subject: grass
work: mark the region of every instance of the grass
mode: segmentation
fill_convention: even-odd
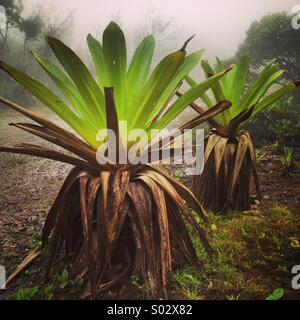
[[[195,240],[195,244],[199,258],[202,263],[200,268],[186,268],[174,271],[168,294],[168,298],[194,300],[213,299],[236,300],[257,299],[261,300],[290,299],[296,298],[298,293],[290,287],[292,265],[297,265],[297,255],[300,251],[298,231],[297,229],[300,223],[300,217],[286,206],[274,205],[268,208],[256,208],[245,213],[237,212],[230,212],[226,215],[217,215],[210,213],[210,225],[206,227],[209,239],[217,254],[213,258],[209,258],[201,243]],[[22,289],[14,297],[21,299],[33,299],[37,298],[51,300],[63,295],[80,295],[81,289],[81,283],[73,283],[69,278],[65,269],[61,274],[53,276],[51,282],[37,291],[35,287]],[[132,276],[131,285],[128,290],[139,299],[147,299],[151,296],[149,284],[141,282],[137,276]],[[285,295],[279,297],[278,292]]]
[[[225,299],[229,300],[258,299],[264,300],[277,288],[284,288],[286,297],[290,297],[294,294],[289,286],[290,280],[290,265],[297,264],[296,257],[298,248],[294,244],[296,239],[297,229],[300,219],[285,206],[274,205],[272,207],[260,210],[256,209],[245,213],[237,212],[230,212],[225,216],[210,214],[210,225],[207,230],[211,242],[216,252],[215,257],[209,258],[200,243],[196,241],[197,253],[204,266],[198,270],[188,268],[174,273],[173,280],[174,294],[179,295],[187,299],[203,299],[203,295],[207,299]]]
[[[175,286],[178,292],[182,294],[186,299],[192,300],[196,300],[200,299],[200,294],[201,282],[196,271],[197,270],[191,269],[193,268],[188,268],[183,270],[177,271],[174,275],[174,280]]]
[[[288,221],[293,220],[294,216],[294,215],[288,208],[284,206],[274,205],[267,210],[267,213],[270,215],[272,219],[276,220],[280,220],[280,224],[282,221],[282,220],[286,220]]]

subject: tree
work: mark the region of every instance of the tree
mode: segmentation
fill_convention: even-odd
[[[238,58],[248,52],[251,54],[253,67],[257,68],[275,58],[282,69],[286,70],[285,77],[288,79],[300,79],[300,30],[293,30],[291,23],[293,16],[283,12],[281,13],[275,13],[264,16],[260,21],[253,22],[247,32],[246,38],[239,48],[237,54]]]
[[[25,47],[25,43],[29,41],[33,41],[37,40],[42,30],[43,24],[42,18],[38,13],[32,15],[27,18],[23,18],[21,14],[22,14],[23,9],[21,1],[17,0],[0,0],[0,4],[5,8],[6,20],[6,24],[4,33],[0,29],[0,36],[2,40],[0,44],[0,51],[5,45],[9,51],[8,39],[9,29],[17,29],[24,34],[24,49]]]
[[[34,14],[27,18],[28,19],[23,19],[20,25],[20,31],[24,32],[25,41],[34,41],[38,39],[41,33],[43,26],[43,22],[41,18],[38,14]]]
[[[238,60],[242,56],[247,52],[251,54],[252,58],[251,64],[252,66],[249,79],[255,79],[259,70],[260,66],[265,65],[275,58],[281,69],[286,70],[280,82],[283,82],[288,79],[296,80],[300,79],[300,48],[299,44],[300,40],[300,31],[292,29],[292,21],[293,15],[282,12],[267,15],[252,23],[247,32],[246,38],[240,46],[234,59]],[[298,89],[292,94],[294,98],[290,104],[284,99],[280,101],[280,105],[267,114],[263,112],[254,121],[249,128],[254,137],[257,141],[263,137],[269,140],[273,140],[285,136],[293,137],[292,140],[296,140],[300,133],[297,123],[298,117],[294,117],[299,113],[300,93]],[[283,125],[275,126],[278,120]],[[272,130],[266,130],[267,127]]]
[[[61,20],[55,9],[44,4],[35,8],[26,18],[23,14],[22,2],[14,0],[0,0],[0,5],[5,8],[5,24],[4,28],[0,29],[0,59],[12,63],[23,71],[28,72],[35,77],[40,76],[52,88],[56,87],[47,76],[43,74],[37,64],[32,61],[30,51],[34,50],[38,51],[48,58],[51,58],[51,50],[42,37],[42,33],[59,38],[63,37],[70,27],[72,20],[72,11]],[[5,96],[13,96],[17,101],[31,105],[35,102],[29,94],[9,79],[4,73],[0,73],[0,91]]]
[[[20,24],[22,20],[21,15],[23,8],[20,0],[0,0],[0,5],[4,7],[5,9],[6,18],[5,25],[5,30],[3,33],[0,29],[0,50],[6,45],[8,50],[8,45],[7,41],[9,29],[15,28],[19,28]]]

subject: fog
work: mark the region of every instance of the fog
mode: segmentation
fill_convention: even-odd
[[[96,35],[100,35],[103,29],[110,20],[117,20],[128,35],[128,42],[134,41],[138,34],[149,31],[149,27],[153,20],[171,24],[158,43],[160,47],[171,49],[177,49],[187,37],[195,33],[197,35],[188,49],[206,48],[206,57],[219,56],[225,58],[232,56],[245,36],[246,31],[252,22],[271,12],[286,11],[290,13],[294,5],[299,4],[297,0],[212,0],[121,0],[52,0],[48,1],[42,0],[23,0],[24,11],[27,16],[42,6],[53,11],[53,15],[58,15],[62,19],[72,12],[73,20],[73,26],[70,32],[70,41],[73,47],[83,47],[86,35],[90,32]]]

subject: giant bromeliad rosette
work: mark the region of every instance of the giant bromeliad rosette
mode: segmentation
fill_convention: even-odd
[[[243,55],[237,65],[232,66],[233,70],[223,77],[211,87],[211,95],[203,94],[201,98],[206,107],[201,107],[193,102],[192,107],[201,114],[210,109],[215,103],[226,99],[232,103],[232,107],[210,119],[209,123],[213,129],[206,140],[205,157],[205,166],[202,174],[193,177],[193,192],[206,209],[210,209],[216,212],[223,212],[229,209],[244,211],[250,209],[251,189],[251,174],[252,172],[258,196],[260,195],[254,146],[249,133],[243,129],[257,113],[264,111],[279,99],[293,90],[299,85],[299,81],[291,82],[284,84],[277,82],[285,70],[278,70],[278,64],[272,61],[260,71],[256,79],[251,83],[247,82],[248,73],[250,68],[250,54]],[[225,68],[223,64],[218,58],[215,70],[205,59],[201,64],[207,79],[209,79]],[[193,89],[198,84],[188,75],[186,79]]]
[[[85,278],[85,296],[101,294],[115,286],[119,286],[136,274],[149,284],[153,295],[165,290],[168,274],[174,266],[198,264],[197,256],[187,227],[188,223],[207,249],[211,251],[203,230],[196,221],[191,209],[205,220],[206,215],[198,201],[186,187],[152,164],[130,164],[113,163],[99,164],[96,157],[97,148],[106,147],[107,141],[97,141],[98,130],[111,129],[122,139],[119,147],[130,146],[119,128],[120,121],[127,121],[128,129],[142,128],[148,133],[153,129],[163,129],[194,100],[205,93],[216,81],[225,75],[227,71],[222,71],[189,90],[174,102],[172,98],[184,78],[198,63],[203,51],[198,51],[186,56],[185,48],[188,42],[179,50],[166,56],[149,76],[150,67],[155,44],[152,36],[145,37],[136,50],[127,69],[126,39],[118,25],[111,22],[104,31],[102,44],[89,34],[87,41],[95,66],[96,79],[73,51],[57,38],[45,37],[63,69],[34,52],[33,55],[57,86],[66,99],[61,98],[42,84],[1,61],[0,67],[68,124],[78,135],[69,132],[40,115],[3,98],[0,101],[31,119],[38,124],[17,123],[13,125],[70,151],[74,156],[43,147],[27,144],[10,147],[1,147],[0,151],[32,155],[69,163],[75,166],[66,179],[47,217],[42,233],[42,246],[50,248],[46,276],[50,275],[53,263],[59,256],[63,256],[73,279],[80,277]],[[195,120],[199,124],[229,107],[229,103],[223,101]],[[30,262],[38,253],[34,252],[24,261],[23,266]],[[189,122],[184,128],[191,127]]]

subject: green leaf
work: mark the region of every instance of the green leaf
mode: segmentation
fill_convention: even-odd
[[[103,49],[99,41],[97,41],[90,33],[87,38],[87,41],[89,48],[94,64],[96,72],[98,83],[99,86],[102,92],[104,92],[104,88],[103,83],[107,83],[107,71],[106,71],[104,58]]]
[[[227,99],[228,99],[228,92],[230,87],[231,87],[234,71],[232,69],[232,71],[228,73],[223,77],[221,81],[224,93]],[[220,72],[226,69],[226,67],[222,61],[217,57],[216,58],[216,66],[215,70],[218,72]]]
[[[296,87],[294,83],[288,83],[266,97],[261,100],[255,107],[252,117],[256,114],[260,112],[272,104],[280,98],[285,95],[291,92]]]
[[[61,281],[64,282],[68,281],[69,277],[69,274],[67,269],[64,269],[61,275]]]
[[[155,39],[151,36],[147,36],[149,37],[144,38],[137,48],[133,56],[127,75],[126,83],[127,95],[127,103],[128,111],[132,110],[132,102],[138,95],[145,84],[146,80],[147,80],[152,60],[155,44]],[[133,109],[134,113],[136,111]]]
[[[252,106],[255,99],[259,93],[262,87],[270,77],[273,74],[277,71],[278,67],[278,65],[274,65],[274,63],[272,62],[264,68],[260,73],[256,80],[254,82],[250,87],[247,92],[241,99],[239,104],[240,106],[240,110],[238,111],[242,111],[247,108]]]
[[[18,300],[24,300],[25,298],[24,290],[21,288],[17,291],[16,298]]]
[[[34,95],[38,99],[50,108],[54,112],[58,115],[68,124],[76,131],[92,146],[96,148],[98,147],[99,143],[96,142],[96,132],[91,129],[86,123],[87,122],[81,120],[78,116],[53,93],[49,89],[39,82],[35,80],[18,70],[8,65],[3,62],[0,62],[0,68],[6,72],[26,89]]]
[[[194,87],[197,86],[197,82],[190,76],[188,74],[185,78],[185,79],[190,86],[190,87]]]
[[[104,31],[103,36],[103,51],[105,64],[107,73],[107,77],[104,87],[114,87],[114,96],[117,109],[118,110],[119,120],[123,120],[125,105],[124,107],[126,93],[125,88],[126,73],[127,63],[127,58],[125,38],[123,33],[119,26],[115,23],[111,22]]]
[[[18,300],[31,300],[37,294],[39,290],[38,287],[33,287],[31,288],[24,288],[26,289],[21,288],[17,291],[16,298]]]
[[[33,52],[33,54],[36,59],[43,68],[69,101],[71,104],[75,112],[80,115],[97,131],[97,124],[94,117],[90,114],[83,101],[77,89],[73,83],[67,75],[54,64],[38,54]]]
[[[215,102],[218,103],[218,102],[226,100],[225,94],[222,85],[221,81],[216,81],[211,87],[211,89],[215,98]],[[205,73],[207,78],[211,77],[212,75],[216,74],[216,72],[208,62],[207,60],[202,60],[201,65]],[[227,122],[225,117],[226,111],[221,113],[214,117],[218,122],[223,124]],[[210,104],[207,94],[206,97],[204,94],[204,97],[201,97],[203,101],[205,101]],[[213,101],[211,104],[214,105]]]
[[[77,113],[80,114],[80,109],[78,106],[82,100],[80,96],[79,97],[78,92],[75,86],[68,76],[52,62],[44,58],[36,52],[32,52],[33,55],[38,62],[43,68],[47,73],[49,76],[62,92],[68,100],[69,100]]]
[[[178,85],[184,78],[198,63],[200,59],[204,52],[204,50],[202,50],[193,53],[186,57],[184,62],[183,63],[178,69],[174,76],[166,88],[153,109],[149,117],[146,127],[150,124],[153,119],[158,113],[172,94],[173,94],[176,89]]]
[[[62,289],[65,289],[67,287],[68,283],[69,282],[62,282],[60,285],[61,290]]]
[[[236,67],[235,73],[234,75],[233,82],[234,86],[232,86],[231,90],[227,98],[231,101],[233,105],[238,105],[238,103],[243,92],[245,88],[248,73],[250,61],[250,56],[251,55],[247,54],[243,56],[242,56]]]
[[[207,94],[205,92],[201,97],[202,100],[207,107],[210,108],[214,105],[213,104],[211,100]],[[191,87],[195,87],[197,84],[197,82],[189,76],[186,76],[185,78],[188,83]],[[224,78],[226,76],[225,74]]]
[[[38,287],[33,287],[29,289],[29,291],[28,298],[31,299],[37,294],[39,290]]]
[[[149,79],[134,103],[134,107],[136,111],[133,120],[131,124],[131,128],[143,127],[147,121],[153,109],[159,100],[164,91],[169,84],[172,79],[177,71],[184,61],[185,57],[185,51],[179,50],[166,56],[157,66],[151,75]]]
[[[211,88],[215,97],[216,102],[219,102],[226,99],[225,96],[222,86],[220,82],[217,82],[213,84]],[[207,78],[208,78],[216,74],[216,72],[208,62],[207,60],[202,60],[201,65],[205,73]]]
[[[223,71],[224,69],[225,71],[225,66],[223,62],[224,61],[221,61],[219,57],[216,57],[216,67],[215,69],[218,73]]]
[[[160,129],[164,127],[172,121],[179,114],[192,102],[201,96],[213,85],[226,74],[227,71],[224,71],[211,77],[194,87],[190,89],[186,92],[178,99],[170,107],[162,117],[155,123],[149,129]]]
[[[47,41],[58,59],[74,83],[78,90],[87,107],[89,108],[89,112],[95,117],[95,120],[98,124],[98,129],[105,127],[105,115],[104,100],[104,96],[96,82],[87,68],[83,63],[79,57],[67,46],[61,41],[57,39],[50,37],[46,37]]]
[[[222,85],[226,99],[230,100],[229,99],[230,95],[231,97],[231,90],[234,86],[234,81],[235,75],[237,68],[236,64],[233,64],[229,66],[232,68],[231,72],[229,72],[221,79]]]
[[[272,294],[267,297],[266,300],[278,300],[282,298],[284,294],[284,289],[280,288],[279,288],[275,290],[274,290]]]
[[[260,100],[279,77],[281,77],[284,72],[284,70],[279,70],[271,75],[270,77],[261,88],[258,92],[256,96],[253,100],[253,105],[260,101]]]

